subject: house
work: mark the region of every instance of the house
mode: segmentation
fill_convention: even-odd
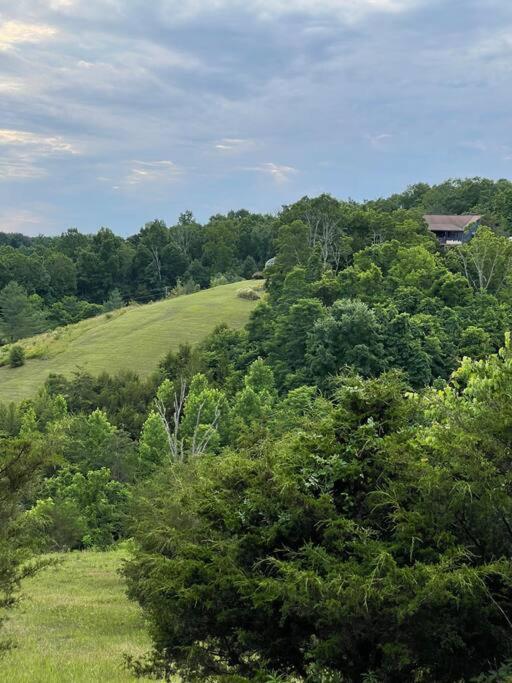
[[[462,244],[470,240],[473,236],[480,223],[481,216],[472,214],[462,215],[448,215],[426,214],[423,217],[427,224],[429,230],[435,234],[441,244],[445,246],[454,246]]]

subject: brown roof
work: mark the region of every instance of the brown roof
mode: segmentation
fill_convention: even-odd
[[[479,220],[482,216],[473,214],[463,215],[444,215],[426,214],[423,217],[431,231],[463,231],[471,224]]]

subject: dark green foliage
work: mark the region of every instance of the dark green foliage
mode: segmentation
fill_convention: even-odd
[[[122,308],[124,304],[120,291],[116,287],[110,294],[107,300],[103,304],[103,311],[110,312]]]
[[[66,325],[76,323],[81,320],[96,316],[103,312],[103,307],[99,304],[90,303],[86,301],[81,301],[73,296],[66,296],[50,306],[49,321],[52,326]]]
[[[384,351],[382,329],[373,310],[363,302],[350,300],[338,300],[332,307],[327,315],[316,320],[309,337],[306,354],[306,361],[311,370],[311,374],[320,381],[339,372],[346,366],[353,367],[366,376],[377,373],[385,369]]]
[[[97,408],[105,412],[110,423],[136,438],[140,432],[150,403],[152,399],[156,388],[155,383],[151,378],[147,380],[141,380],[135,373],[127,371],[114,376],[103,373],[96,378],[85,372],[79,372],[70,379],[59,376],[50,376],[46,384],[49,394],[54,397],[60,395],[64,397],[71,412],[75,413],[80,412],[89,413]]]
[[[225,451],[221,458],[202,457],[164,473],[139,500],[136,555],[125,569],[131,595],[138,599],[152,622],[155,641],[153,672],[179,673],[188,680],[224,680],[221,676],[238,675],[249,681],[271,670],[288,679],[318,681],[318,670],[348,682],[373,679],[384,682],[428,679],[448,683],[473,678],[488,669],[488,660],[503,661],[512,655],[509,633],[512,610],[512,571],[509,560],[512,544],[508,523],[512,510],[508,462],[510,415],[511,351],[482,365],[464,365],[456,381],[468,387],[460,393],[453,386],[442,393],[406,399],[401,379],[395,373],[365,382],[355,377],[341,381],[332,404],[324,402],[321,417],[301,417],[299,426],[281,436],[271,436],[254,451]]]
[[[10,342],[15,341],[23,337],[31,336],[44,329],[45,323],[44,315],[41,310],[40,303],[36,295],[29,297],[23,287],[16,282],[12,281],[3,288],[0,292],[0,336]]]
[[[5,610],[15,605],[18,588],[23,578],[31,575],[45,563],[31,560],[31,555],[18,536],[16,526],[23,509],[23,504],[34,486],[45,462],[45,458],[33,448],[29,441],[21,439],[9,439],[1,438],[0,443],[0,628]],[[0,653],[9,644],[0,639]]]
[[[9,354],[8,358],[10,368],[16,368],[24,365],[25,361],[25,353],[23,347],[15,345],[10,348]]]
[[[253,257],[249,255],[245,259],[242,264],[241,269],[241,274],[243,278],[247,279],[251,279],[258,270],[258,266],[256,262]]]

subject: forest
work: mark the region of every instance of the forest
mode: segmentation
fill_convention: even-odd
[[[128,597],[142,610],[152,643],[145,654],[126,652],[122,665],[130,675],[169,681],[356,683],[502,681],[512,679],[512,182],[476,178],[410,186],[402,193],[364,203],[327,196],[305,197],[273,214],[261,215],[242,210],[214,216],[203,226],[186,210],[174,226],[155,219],[126,239],[105,228],[90,236],[73,229],[55,237],[0,233],[0,334],[13,374],[26,362],[19,340],[138,302],[142,304],[251,278],[262,288],[245,328],[229,329],[219,306],[216,327],[198,343],[184,343],[158,360],[157,370],[144,378],[135,369],[116,374],[52,373],[31,399],[0,405],[0,647],[4,655],[17,644],[1,637],[30,576],[42,575],[54,561],[87,550],[105,554],[126,543],[129,551],[121,572]],[[442,248],[423,220],[424,213],[482,215],[475,237],[460,246]],[[119,339],[119,352],[130,354],[129,339]]]

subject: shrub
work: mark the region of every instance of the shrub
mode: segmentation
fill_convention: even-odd
[[[242,288],[237,291],[237,297],[244,299],[251,300],[258,300],[262,297],[252,288],[248,287],[249,288]]]
[[[210,281],[210,287],[212,288],[223,285],[228,284],[228,280],[226,276],[223,274],[219,274],[212,276],[212,277]]]
[[[25,352],[23,348],[19,345],[14,345],[10,350],[8,358],[10,367],[13,368],[19,367],[25,364]]]
[[[194,293],[200,290],[200,285],[190,278],[184,282],[183,282],[178,278],[176,286],[171,290],[170,297],[176,297],[189,294]]]
[[[210,288],[241,281],[242,279],[238,274],[230,272],[225,273],[219,273],[211,277],[210,282]]]

